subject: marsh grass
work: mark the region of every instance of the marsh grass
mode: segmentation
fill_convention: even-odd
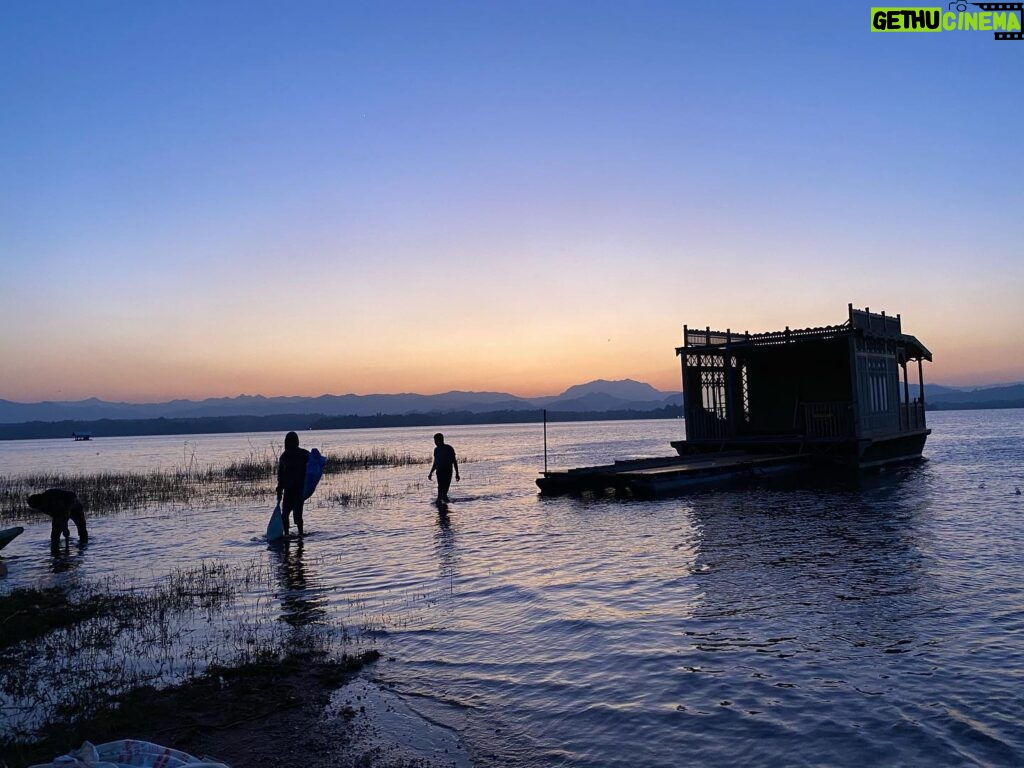
[[[328,455],[324,469],[326,474],[390,467],[400,467],[430,463],[430,459],[418,455],[407,453],[400,453],[378,448],[367,451]]]
[[[429,463],[428,459],[421,456],[376,448],[366,451],[353,451],[342,454],[327,454],[323,474],[336,474],[346,472]],[[254,451],[244,458],[230,464],[222,470],[224,477],[232,480],[255,481],[275,478],[278,458],[270,448],[261,452]]]
[[[295,649],[327,655],[349,639],[321,621],[297,627],[276,620],[266,597],[245,601],[238,599],[244,591],[269,592],[280,587],[275,570],[259,559],[247,565],[232,566],[206,561],[195,568],[175,571],[150,588],[119,589],[110,582],[79,589],[16,590],[0,599],[0,707],[6,715],[0,721],[0,744],[29,740],[47,724],[92,716],[131,691],[146,686],[160,688],[195,679],[210,669],[274,663]]]
[[[325,497],[328,504],[344,507],[365,507],[370,506],[395,496],[387,484],[379,485],[374,485],[363,483],[359,483],[328,492]]]
[[[90,515],[163,504],[194,504],[225,498],[260,498],[272,492],[276,480],[277,458],[270,448],[261,451],[254,450],[244,457],[221,467],[198,467],[193,457],[185,456],[182,467],[141,472],[102,472],[83,475],[56,473],[41,473],[0,476],[0,520],[38,519],[39,514],[27,506],[27,496],[51,488],[64,488],[75,492],[83,500]],[[328,456],[324,470],[327,475],[428,463],[427,458],[377,448]],[[372,502],[372,494],[349,494],[360,503]]]

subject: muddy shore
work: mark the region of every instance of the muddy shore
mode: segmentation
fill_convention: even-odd
[[[268,765],[289,768],[363,767],[402,768],[467,765],[468,760],[453,734],[434,739],[430,749],[418,751],[402,741],[416,741],[406,733],[387,734],[386,712],[394,708],[366,695],[368,683],[364,680],[347,696],[345,686],[381,657],[376,650],[335,657],[316,649],[292,648],[280,659],[225,668],[215,667],[181,685],[160,689],[144,686],[108,702],[87,717],[70,717],[64,722],[48,724],[30,740],[0,742],[0,768],[18,768],[48,761],[77,749],[86,740],[95,744],[127,738],[148,741],[219,760],[235,768]],[[55,628],[86,619],[104,607],[93,603],[70,603],[60,590],[20,590],[0,598],[0,653],[19,643],[30,642]],[[425,722],[418,730],[425,733],[431,727]]]

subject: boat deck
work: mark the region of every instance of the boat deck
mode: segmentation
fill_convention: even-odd
[[[811,458],[806,454],[793,453],[768,455],[737,451],[661,458],[618,461],[613,464],[546,472],[536,482],[543,495],[557,495],[610,490],[648,497],[669,494],[704,484],[719,483],[735,479],[796,470],[806,465]]]

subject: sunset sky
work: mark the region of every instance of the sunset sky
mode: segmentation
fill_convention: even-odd
[[[962,385],[1024,381],[1024,42],[995,42],[990,33],[872,34],[868,1],[714,2],[127,2],[4,2],[0,17],[0,398],[25,401],[90,397],[134,401],[216,396],[496,390],[539,396],[594,378],[632,378],[678,390],[682,324],[755,331],[843,322],[849,302],[894,314],[935,353],[926,381]]]

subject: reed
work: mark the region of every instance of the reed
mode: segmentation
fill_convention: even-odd
[[[247,457],[232,462],[222,469],[223,479],[241,482],[260,482],[275,478],[277,467],[277,458],[270,454],[268,450],[261,454],[251,453]]]
[[[430,459],[409,453],[400,453],[378,448],[367,451],[328,455],[324,469],[324,473],[336,473],[375,468],[390,467],[399,467],[430,463]]]
[[[203,561],[198,567],[174,571],[153,587],[121,589],[111,581],[76,589],[18,590],[0,598],[0,619],[6,628],[17,627],[19,632],[0,632],[0,707],[6,714],[0,721],[0,743],[31,742],[35,734],[46,725],[88,717],[133,691],[148,686],[160,688],[196,679],[211,669],[273,663],[297,650],[329,654],[349,638],[323,622],[296,627],[276,620],[265,602],[239,600],[249,587],[276,585],[276,574],[261,561],[238,567]],[[37,619],[32,625],[22,621],[29,613]]]
[[[326,494],[325,498],[329,504],[345,507],[365,507],[384,500],[391,498],[395,495],[387,485],[381,486],[376,486],[364,484],[355,485],[335,490]]]
[[[140,473],[99,472],[87,475],[74,475],[58,473],[41,473],[12,476],[0,476],[0,518],[18,519],[37,516],[27,505],[27,495],[51,488],[62,488],[73,491],[86,502],[89,511],[115,511],[135,506],[191,500],[200,487],[213,481],[214,476],[211,470],[202,472],[175,469]]]
[[[83,475],[54,472],[0,476],[0,519],[13,521],[38,518],[38,514],[27,507],[27,495],[51,488],[62,488],[73,491],[85,502],[88,514],[99,514],[162,504],[189,504],[226,497],[261,497],[272,491],[276,478],[277,458],[270,448],[253,452],[222,467],[198,466],[194,456],[185,456],[181,467],[140,472],[101,472]],[[324,471],[329,475],[373,469],[397,467],[429,463],[424,457],[381,449],[327,455]],[[360,500],[352,499],[341,503],[368,503],[373,495],[360,494]]]

